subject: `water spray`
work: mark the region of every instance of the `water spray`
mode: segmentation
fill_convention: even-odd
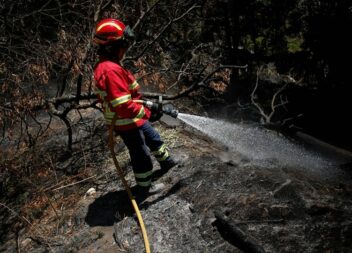
[[[273,160],[280,161],[281,165],[299,168],[304,168],[314,173],[324,173],[322,168],[327,168],[331,166],[333,162],[329,159],[321,157],[313,152],[311,152],[281,136],[272,131],[267,130],[256,126],[229,122],[221,120],[184,113],[180,113],[172,104],[164,103],[160,97],[158,102],[141,100],[137,101],[147,107],[178,119],[228,147],[231,151],[236,152],[256,161],[260,164]]]

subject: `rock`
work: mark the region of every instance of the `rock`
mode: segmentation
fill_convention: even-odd
[[[26,247],[33,241],[31,240],[33,239],[28,238],[24,239],[21,243],[21,247],[25,248]]]
[[[96,194],[96,189],[95,188],[92,188],[88,189],[88,190],[85,195],[85,198],[87,196],[88,197],[97,195]]]
[[[181,125],[181,122],[178,120],[168,115],[164,114],[160,120],[163,123],[167,126],[170,127],[176,127]]]

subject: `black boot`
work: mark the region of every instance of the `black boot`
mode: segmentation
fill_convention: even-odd
[[[159,162],[161,169],[165,173],[169,170],[174,167],[179,163],[175,161],[175,160],[170,157],[165,160],[166,161],[161,161]]]
[[[153,183],[149,186],[145,186],[147,187],[137,185],[134,189],[133,192],[134,195],[137,202],[140,203],[144,201],[147,198],[152,195],[157,194],[161,192],[165,189],[165,185],[162,183],[157,183],[155,184]]]

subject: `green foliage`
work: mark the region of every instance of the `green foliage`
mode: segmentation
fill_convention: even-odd
[[[302,49],[303,43],[304,41],[302,37],[292,37],[286,36],[285,38],[287,42],[287,49],[289,53],[295,53],[303,51],[303,47]]]

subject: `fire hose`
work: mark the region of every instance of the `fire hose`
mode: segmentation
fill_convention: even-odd
[[[116,113],[113,119],[111,125],[109,128],[109,146],[111,153],[118,175],[119,176],[128,195],[138,219],[143,237],[146,253],[150,253],[150,246],[146,230],[143,219],[136,201],[127,182],[125,178],[122,170],[118,163],[114,149],[114,128],[117,117]]]
[[[113,118],[111,126],[109,128],[109,139],[108,143],[109,147],[113,160],[117,173],[120,178],[127,193],[137,216],[138,221],[140,225],[141,230],[144,242],[146,253],[150,253],[150,246],[146,230],[143,219],[136,201],[128,184],[125,178],[122,170],[117,160],[116,155],[114,148],[115,143],[114,138],[114,133],[115,123],[118,116],[116,112]],[[150,108],[154,108],[154,110],[158,109],[161,114],[164,113],[169,115],[175,118],[177,117],[178,111],[170,107],[163,107],[163,105],[160,98],[158,103],[150,101],[140,100],[135,100],[134,102],[140,103]]]

